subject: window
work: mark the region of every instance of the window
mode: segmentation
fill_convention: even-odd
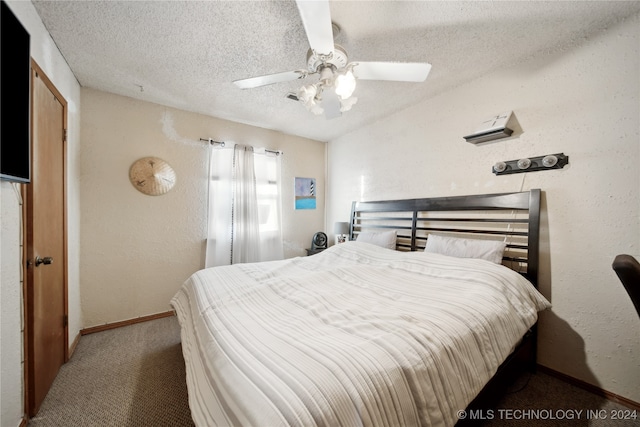
[[[281,230],[281,199],[280,182],[281,154],[256,148],[234,144],[233,148],[211,148],[210,158],[208,236],[207,242],[206,267],[239,263],[265,261],[283,258]]]

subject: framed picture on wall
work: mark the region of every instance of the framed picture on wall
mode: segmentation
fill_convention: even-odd
[[[316,209],[316,178],[311,178],[295,177],[295,209]]]

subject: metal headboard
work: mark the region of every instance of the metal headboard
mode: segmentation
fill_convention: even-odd
[[[350,223],[350,239],[355,240],[360,232],[367,230],[371,231],[396,230],[398,236],[396,249],[406,251],[424,250],[429,233],[468,238],[503,240],[508,243],[503,259],[503,264],[525,275],[537,287],[539,255],[540,188],[524,192],[414,199],[360,202],[353,202]]]

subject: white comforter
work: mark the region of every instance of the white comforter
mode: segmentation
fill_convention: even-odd
[[[527,331],[537,321],[537,313],[551,305],[524,277],[505,267],[482,260],[461,259],[423,252],[403,253],[359,242],[348,242],[330,248],[316,255],[273,262],[242,264],[200,270],[187,280],[171,302],[181,325],[190,406],[196,426],[420,426],[453,425],[457,420],[456,412],[468,405]]]

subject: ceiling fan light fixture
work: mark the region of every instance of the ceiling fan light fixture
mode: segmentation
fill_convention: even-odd
[[[342,100],[348,99],[353,93],[355,89],[356,85],[356,79],[351,69],[348,69],[343,72],[341,72],[336,76],[334,85],[336,93]]]
[[[306,85],[299,88],[297,92],[297,96],[300,101],[304,104],[306,104],[313,101],[317,94],[317,87],[311,83],[310,85]]]
[[[307,109],[315,114],[325,114],[327,119],[339,117],[341,112],[349,111],[358,101],[353,95],[356,87],[356,80],[377,80],[403,82],[421,82],[426,79],[431,68],[430,63],[421,63],[366,61],[350,62],[346,50],[334,42],[334,38],[340,31],[340,27],[331,21],[330,0],[295,0],[309,44],[307,52],[307,70],[294,70],[234,81],[235,85],[242,89],[251,88],[306,78],[312,75],[318,75],[319,79],[314,84],[302,86],[294,93],[289,93],[286,98],[300,101]]]
[[[340,111],[343,112],[349,111],[352,107],[354,105],[357,103],[358,99],[357,97],[352,97],[345,99],[341,99],[340,102],[341,106]]]
[[[330,64],[326,64],[319,69],[319,80],[321,85],[326,86],[331,86],[335,80],[336,67]]]
[[[324,108],[319,105],[317,101],[317,99],[311,99],[311,100],[305,103],[304,104],[304,105],[307,110],[315,115],[322,115],[324,112]]]
[[[298,89],[297,94],[298,99],[305,107],[309,111],[316,115],[320,115],[324,113],[324,109],[316,102],[320,93],[318,86],[313,84],[303,86]]]
[[[314,102],[312,107],[308,110],[315,115],[321,115],[324,113],[324,109],[321,106]]]

